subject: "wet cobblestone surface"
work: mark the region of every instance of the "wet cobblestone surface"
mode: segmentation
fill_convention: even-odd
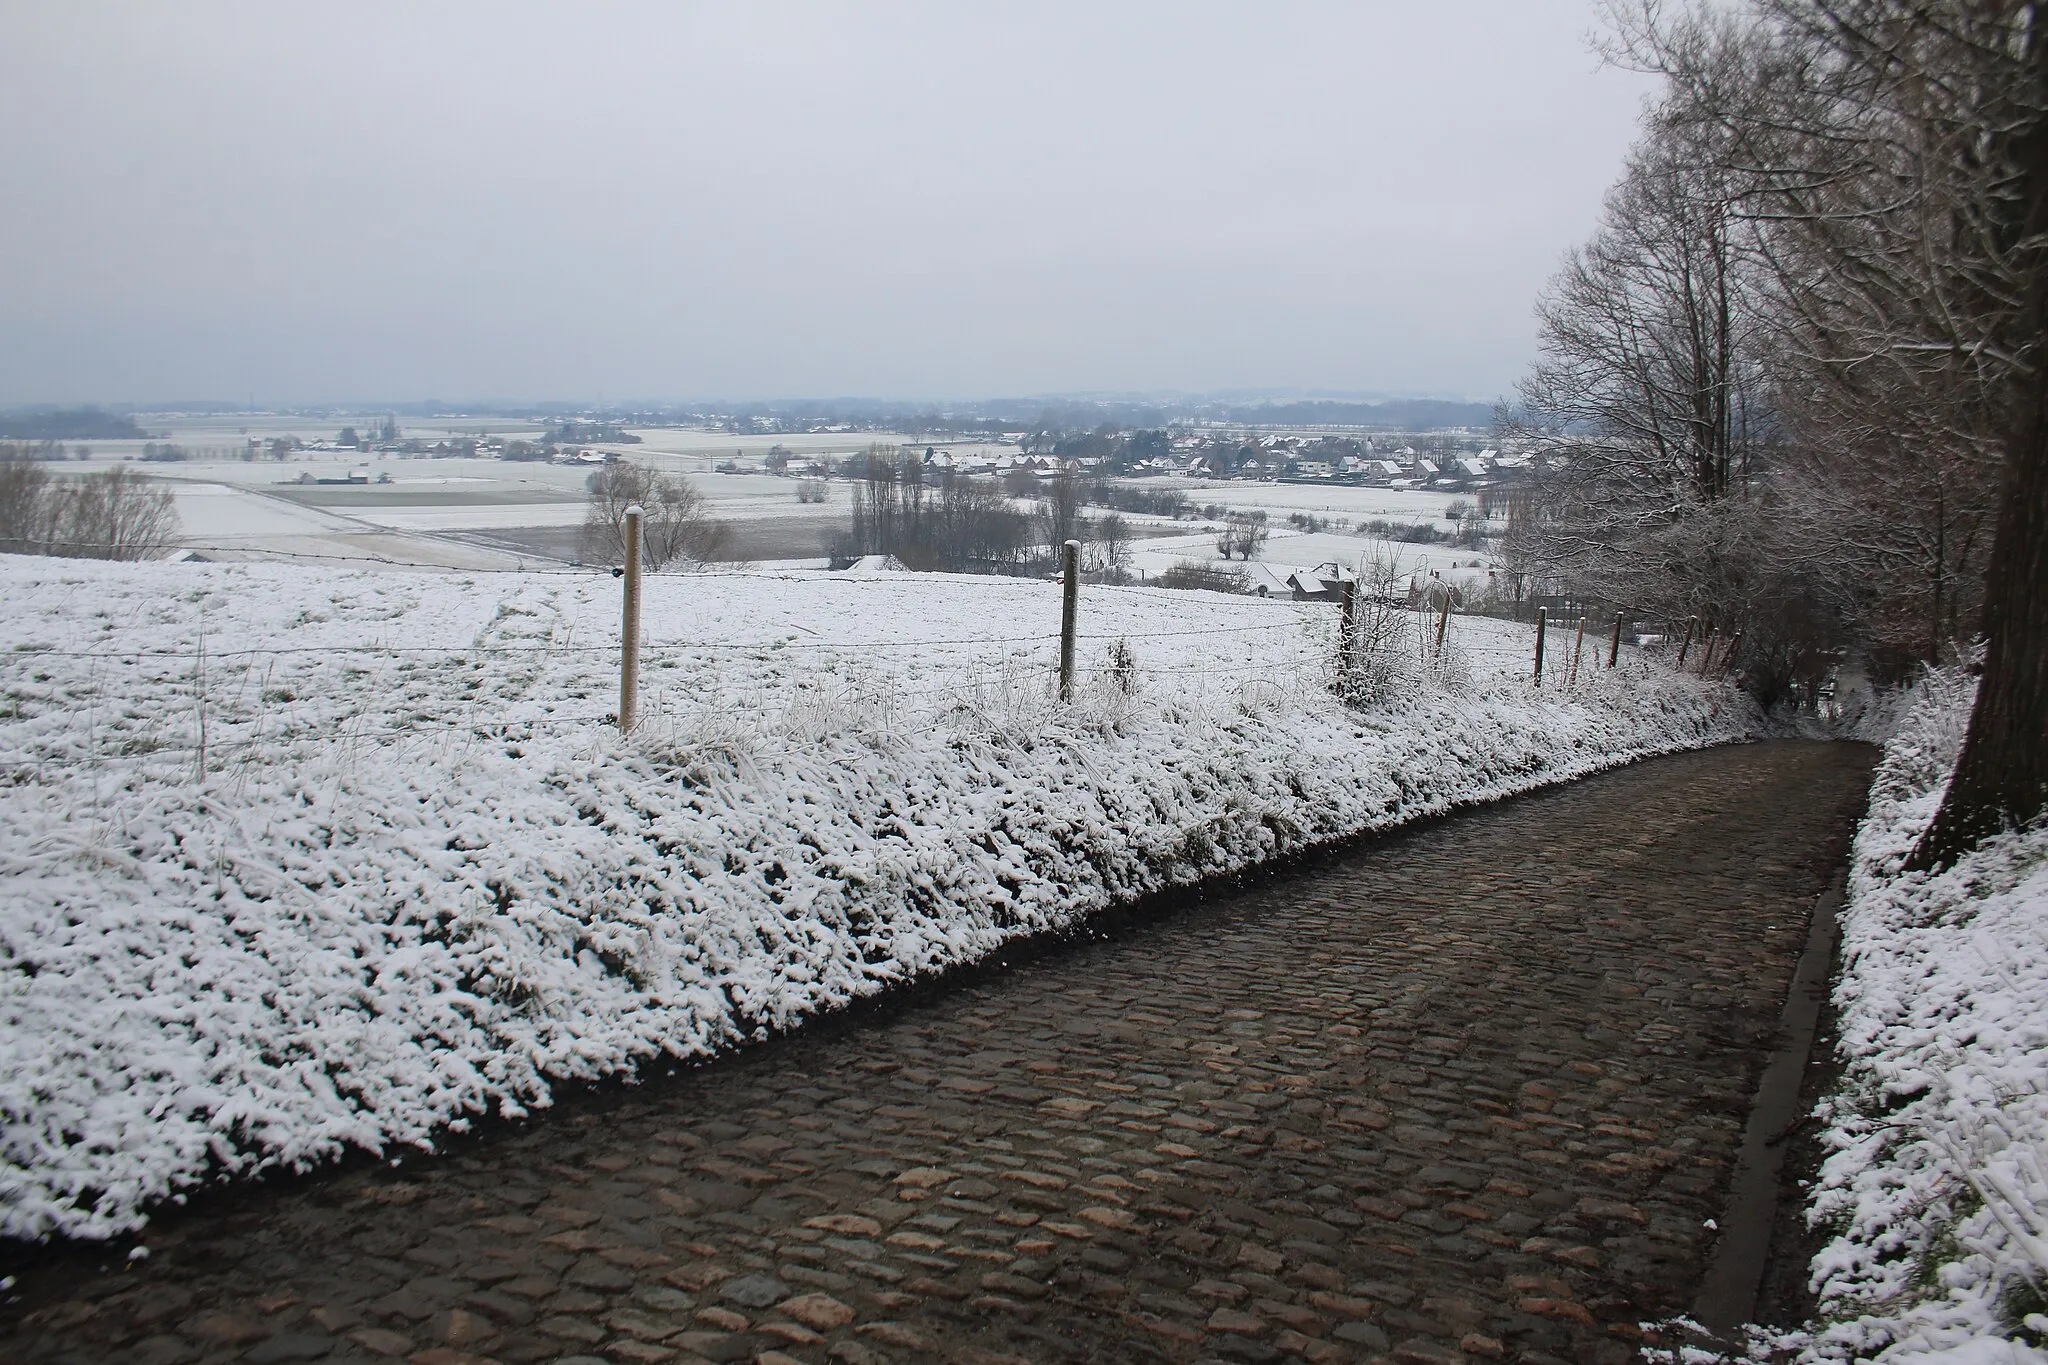
[[[978,978],[918,1002],[625,1092],[581,1097],[538,1124],[486,1134],[439,1158],[357,1168],[218,1198],[151,1228],[146,1261],[64,1252],[29,1268],[0,1317],[0,1359],[180,1365],[218,1361],[603,1362],[1398,1361],[1408,1365],[1497,1360],[1615,1365],[1632,1355],[1642,1321],[1685,1310],[1712,1248],[1714,1218],[1814,898],[1840,867],[1873,754],[1865,747],[1776,741],[1659,760],[1370,845],[1276,881]]]

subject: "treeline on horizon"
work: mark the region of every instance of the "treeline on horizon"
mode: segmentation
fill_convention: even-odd
[[[1277,402],[1199,402],[1160,404],[1116,400],[1011,400],[914,407],[877,400],[823,399],[768,403],[760,402],[623,411],[609,409],[583,414],[618,425],[659,425],[681,421],[724,421],[761,434],[797,433],[813,425],[847,425],[870,430],[893,430],[911,434],[991,436],[1001,433],[1087,430],[1107,426],[1136,429],[1209,423],[1250,427],[1334,426],[1397,432],[1492,426],[1496,411],[1492,404],[1430,399],[1400,399],[1376,403],[1324,400]],[[551,410],[536,405],[519,411],[541,413]]]
[[[461,404],[442,401],[309,406],[281,410],[280,414],[324,419],[362,412],[390,413],[416,420],[447,417],[524,419],[559,427],[663,426],[686,422],[726,422],[760,434],[795,433],[820,424],[927,435],[992,436],[1002,432],[1094,429],[1105,424],[1133,428],[1209,423],[1250,427],[1348,427],[1395,432],[1491,426],[1496,412],[1491,404],[1439,399],[1393,399],[1377,402],[1326,399],[1276,400],[1194,400],[1166,404],[1116,399],[1029,398],[912,405],[900,401],[841,397],[810,400],[632,406],[498,400]],[[139,439],[147,435],[128,418],[94,406],[74,409],[24,408],[0,414],[0,439]],[[126,411],[174,412],[225,417],[253,411],[244,405],[194,400]]]
[[[0,440],[29,441],[144,439],[149,435],[128,416],[114,414],[97,407],[86,406],[66,409],[25,409],[0,413]]]

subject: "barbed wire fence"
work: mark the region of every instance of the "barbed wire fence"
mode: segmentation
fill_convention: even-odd
[[[309,746],[346,759],[380,746],[418,742],[453,751],[482,743],[519,749],[549,731],[583,731],[597,743],[617,740],[621,710],[595,661],[621,657],[622,639],[593,643],[551,638],[478,636],[461,644],[357,643],[216,648],[202,629],[189,647],[66,646],[29,640],[0,653],[0,722],[35,722],[26,742],[34,757],[0,773],[0,783],[33,779],[38,762],[140,760],[192,763],[200,774],[302,753]],[[1115,723],[1149,681],[1228,689],[1276,702],[1311,689],[1353,697],[1362,650],[1412,650],[1415,667],[1404,672],[1419,685],[1456,687],[1465,664],[1453,627],[1462,614],[1447,593],[1378,605],[1414,618],[1403,630],[1362,639],[1363,597],[1352,581],[1331,601],[1276,603],[1285,619],[1235,625],[1112,631],[1085,629],[1086,605],[1068,630],[1009,635],[946,634],[909,639],[642,640],[650,691],[642,722],[667,740],[757,734],[774,726],[820,739],[838,730],[896,729],[910,706],[961,711],[1014,738],[1068,704],[1098,722]],[[1256,657],[1145,663],[1136,651],[1148,642],[1245,639],[1285,632],[1297,643]],[[745,698],[726,694],[708,661],[808,658],[823,664],[748,677]],[[377,558],[370,562],[472,578],[495,574],[600,576],[605,569],[473,569]],[[1548,626],[1539,613],[1533,686],[1569,690],[1580,685],[1577,667],[1544,679],[1540,659]],[[1597,639],[1587,677],[1617,666],[1621,623],[1617,617],[1611,641]],[[1118,593],[1185,603],[1184,592],[1120,586]],[[89,663],[83,682],[48,669],[57,660]],[[1078,676],[1060,688],[1060,658],[1079,659]],[[909,671],[881,672],[871,661],[912,659]],[[918,661],[947,676],[923,686]],[[336,696],[377,698],[372,704],[329,705]],[[1575,655],[1583,653],[1587,627],[1579,624]],[[566,659],[583,667],[549,670]]]
[[[445,645],[362,643],[224,647],[201,634],[189,646],[97,644],[84,648],[22,643],[0,653],[0,723],[15,722],[16,741],[0,765],[183,763],[218,774],[244,760],[293,757],[311,750],[343,759],[378,746],[426,742],[448,750],[474,744],[523,745],[550,731],[581,732],[600,744],[618,741],[618,708],[608,673],[621,644],[487,640]],[[647,697],[641,725],[657,736],[706,729],[782,726],[819,738],[832,729],[901,728],[909,710],[959,709],[1013,732],[1027,712],[1048,714],[1056,704],[1058,631],[980,635],[944,633],[905,639],[647,640],[643,646]],[[1110,654],[1154,641],[1301,633],[1300,619],[1194,629],[1076,632],[1082,654],[1081,706],[1097,705],[1109,692],[1129,695],[1149,677],[1269,682],[1288,672],[1301,650],[1282,650],[1274,663],[1229,660],[1119,669]],[[0,781],[35,781],[32,771],[0,772]],[[725,660],[744,666],[721,684]]]

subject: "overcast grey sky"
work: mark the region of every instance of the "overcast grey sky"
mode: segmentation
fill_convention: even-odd
[[[1590,55],[1591,0],[1350,0],[1292,3],[761,4],[247,3],[0,0],[0,401],[548,397],[981,396],[1079,390],[1282,388],[1490,395],[1509,386],[1530,355],[1533,293],[1594,220],[1648,86]]]

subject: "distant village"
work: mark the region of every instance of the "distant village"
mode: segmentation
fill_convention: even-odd
[[[1528,452],[1489,442],[1475,431],[1345,435],[1323,433],[1255,434],[1167,429],[1103,430],[1085,432],[1013,431],[885,448],[922,454],[922,466],[931,473],[994,478],[1020,494],[1034,481],[1072,472],[1101,477],[1148,477],[1323,484],[1448,492],[1483,492],[1523,483],[1533,468]],[[618,445],[641,445],[641,438],[611,425],[567,422],[533,437],[464,437],[429,441],[401,438],[393,421],[379,427],[342,430],[335,438],[309,441],[286,437],[249,444],[248,457],[286,458],[290,453],[374,453],[411,458],[457,457],[597,465],[619,457]],[[869,452],[840,456],[794,452],[778,444],[759,456],[737,453],[715,465],[718,472],[775,474],[801,478],[846,477],[864,469]]]
[[[1115,434],[1093,433],[1081,440],[1018,432],[993,440],[925,445],[923,463],[929,471],[994,477],[1008,484],[1075,471],[1095,476],[1144,477],[1148,476],[1423,489],[1448,492],[1480,491],[1520,483],[1530,471],[1529,455],[1482,445],[1478,440],[1434,433],[1422,438],[1430,448],[1418,449],[1412,437],[1300,435],[1232,436],[1141,431]],[[777,446],[759,464],[734,458],[719,467],[728,473],[755,468],[802,477],[825,477],[846,472],[844,460],[796,455]]]
[[[551,426],[534,439],[453,437],[434,441],[401,437],[395,417],[386,417],[378,426],[362,430],[352,426],[343,427],[334,438],[307,440],[293,436],[278,436],[266,442],[251,437],[242,457],[252,460],[264,455],[281,460],[294,453],[373,453],[414,458],[473,458],[601,464],[617,453],[595,450],[592,445],[638,445],[642,439],[607,423],[566,422]]]

